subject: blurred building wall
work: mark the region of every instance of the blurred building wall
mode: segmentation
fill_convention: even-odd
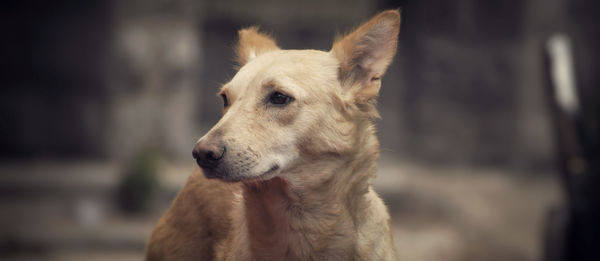
[[[50,155],[100,155],[102,143],[107,137],[103,119],[107,119],[106,103],[108,99],[106,73],[110,51],[109,44],[111,40],[110,13],[107,2],[97,1],[82,2],[78,1],[32,2],[8,1],[1,10],[3,19],[2,26],[3,43],[1,65],[3,74],[0,101],[2,116],[2,126],[0,130],[0,145],[2,158],[35,158]]]
[[[194,116],[197,106],[196,96],[200,71],[201,47],[199,37],[200,18],[195,1],[83,1],[61,0],[51,2],[41,1],[10,3],[7,9],[3,9],[8,43],[4,49],[3,71],[7,72],[2,91],[2,110],[5,117],[1,135],[2,157],[19,159],[52,158],[103,158],[116,159],[128,157],[140,150],[151,148],[173,157],[188,156],[194,137],[191,132],[197,125]]]
[[[152,149],[160,151],[165,155],[174,158],[189,158],[195,137],[192,132],[197,126],[196,111],[198,107],[199,79],[201,70],[202,48],[199,28],[202,18],[199,14],[199,5],[194,1],[179,0],[175,1],[139,1],[114,1],[112,11],[113,40],[110,44],[112,56],[108,70],[108,83],[106,87],[110,90],[110,98],[107,108],[109,112],[106,144],[106,152],[109,156],[120,158],[127,157],[142,149]]]
[[[384,79],[379,108],[384,119],[377,123],[384,153],[434,164],[468,164],[519,167],[545,167],[552,159],[554,150],[541,81],[541,46],[544,38],[564,19],[560,11],[565,0],[490,1],[460,0],[451,1],[419,0],[343,1],[339,0],[290,2],[269,0],[251,1],[234,0],[212,1],[94,1],[83,3],[70,0],[48,3],[16,3],[4,10],[9,38],[2,67],[8,72],[2,92],[2,110],[6,119],[0,140],[3,157],[19,158],[60,157],[125,158],[140,149],[154,148],[173,158],[187,158],[193,143],[219,119],[221,103],[215,95],[218,88],[235,74],[232,48],[235,43],[237,30],[243,26],[258,25],[275,36],[282,47],[288,49],[329,49],[336,34],[344,33],[381,9],[402,7],[403,18],[398,55]]]
[[[400,1],[403,5],[404,22],[400,39],[401,92],[398,98],[401,104],[400,151],[406,156],[434,163],[469,164],[519,167],[535,167],[548,166],[553,157],[553,144],[541,77],[542,56],[541,47],[548,32],[539,30],[553,26],[539,19],[549,16],[556,17],[557,1],[547,1],[542,4],[537,1],[485,1],[465,0],[449,1],[423,0],[415,1]]]

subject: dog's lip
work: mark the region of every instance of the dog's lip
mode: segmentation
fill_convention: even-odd
[[[223,173],[214,170],[210,170],[204,169],[203,170],[204,175],[209,179],[214,178],[227,182],[242,182],[249,181],[264,180],[268,180],[274,177],[276,172],[280,168],[278,164],[274,164],[273,166],[263,173],[257,176],[247,177],[242,177],[236,176],[232,177],[228,175],[223,175]]]
[[[258,176],[261,176],[266,175],[276,171],[279,169],[279,165],[277,164],[275,164],[265,172],[262,174]]]
[[[260,179],[264,179],[271,174],[273,174],[279,169],[279,165],[275,164],[273,166],[263,173],[255,177],[249,177],[249,180]],[[273,177],[269,177],[268,179],[272,178]]]
[[[269,180],[275,177],[277,175],[275,175],[277,171],[280,168],[279,165],[275,164],[273,166],[263,173],[257,176],[251,177],[243,177],[238,179],[237,181],[246,182],[248,182],[260,180],[265,180],[263,181]]]

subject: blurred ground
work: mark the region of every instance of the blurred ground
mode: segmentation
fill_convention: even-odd
[[[561,200],[560,186],[553,175],[531,175],[490,168],[448,167],[441,168],[383,159],[375,185],[386,201],[392,214],[395,243],[400,260],[540,260],[542,251],[542,239],[545,216],[550,206],[556,206]]]
[[[385,200],[391,212],[394,237],[400,260],[432,261],[437,260],[539,260],[541,252],[541,236],[546,210],[561,201],[557,182],[552,175],[527,175],[497,169],[458,167],[437,167],[399,161],[395,157],[383,156],[375,187]],[[118,164],[102,162],[38,162],[25,164],[4,164],[0,166],[0,183],[3,196],[0,201],[3,207],[0,217],[0,247],[13,251],[4,253],[3,260],[141,260],[145,243],[156,220],[166,208],[194,167],[193,162],[182,164],[162,164],[160,176],[163,185],[155,199],[151,213],[147,215],[124,215],[114,208],[115,188],[119,182],[120,170]]]

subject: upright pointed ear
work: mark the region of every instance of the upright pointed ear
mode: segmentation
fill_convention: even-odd
[[[350,95],[354,96],[355,101],[359,103],[367,103],[373,100],[378,95],[381,84],[381,77],[385,72],[392,60],[396,52],[398,35],[400,26],[400,12],[397,10],[389,10],[380,13],[370,20],[359,27],[354,31],[334,43],[331,51],[340,62],[339,76],[344,88],[344,92],[351,92]]]
[[[239,30],[238,32],[239,38],[236,50],[238,64],[241,66],[245,65],[246,63],[264,53],[271,51],[280,49],[272,38],[266,34],[259,32],[258,27],[251,27]]]

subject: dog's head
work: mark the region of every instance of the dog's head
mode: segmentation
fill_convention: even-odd
[[[237,49],[238,61],[241,67],[233,79],[222,87],[219,93],[223,100],[223,116],[211,130],[197,142],[193,152],[193,156],[209,178],[217,178],[227,181],[266,180],[299,166],[302,162],[318,160],[334,155],[342,155],[356,148],[357,123],[378,116],[373,105],[381,84],[381,77],[395,54],[400,21],[399,11],[385,11],[335,43],[329,52],[313,50],[281,50],[271,38],[254,28],[240,30]]]

